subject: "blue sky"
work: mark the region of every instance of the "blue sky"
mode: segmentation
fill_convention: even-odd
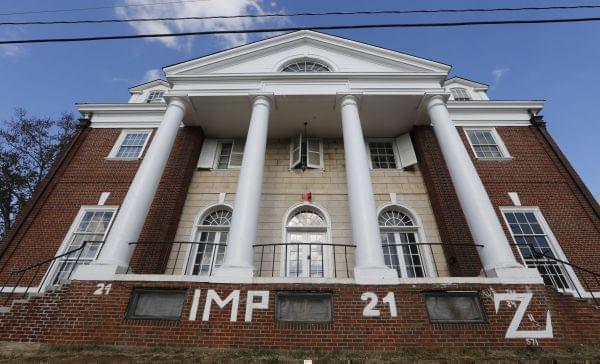
[[[600,74],[597,69],[600,56],[600,23],[587,23],[449,28],[346,30],[329,33],[439,61],[453,66],[452,74],[490,84],[489,96],[493,99],[542,99],[547,101],[543,113],[552,134],[596,197],[600,197],[600,130],[597,90]],[[0,100],[0,121],[10,118],[15,107],[21,107],[38,116],[57,116],[63,111],[75,112],[75,102],[127,102],[128,88],[162,73],[161,67],[268,36],[264,34],[245,37],[197,37],[164,41],[135,40],[61,44],[35,44],[23,46],[0,46],[0,67],[3,84]],[[308,0],[298,1],[268,0],[188,0],[180,4],[54,13],[0,16],[0,20],[47,20],[206,15],[260,12],[335,11],[434,8],[455,8],[540,5],[566,5],[569,1],[402,1],[373,0],[369,1]],[[128,24],[18,27],[0,26],[0,39],[109,34],[134,34],[142,32],[293,25],[299,26],[385,22],[451,21],[471,19],[577,17],[600,16],[599,10],[591,10],[480,14],[361,16],[280,19],[261,22],[242,20],[212,22],[158,23],[146,23],[135,28]],[[53,0],[3,0],[0,4],[1,13],[162,2],[168,0]]]

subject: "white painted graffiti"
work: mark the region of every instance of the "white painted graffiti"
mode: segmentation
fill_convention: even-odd
[[[496,313],[499,312],[501,302],[506,301],[510,308],[516,307],[516,310],[512,320],[505,334],[505,338],[519,338],[528,339],[528,343],[530,343],[537,346],[537,339],[542,338],[553,338],[553,330],[550,311],[546,310],[546,324],[544,330],[520,330],[518,329],[524,317],[533,295],[533,293],[517,293],[513,292],[505,293],[499,293],[493,292],[493,299]],[[528,319],[538,325],[538,327],[541,326],[534,318],[532,314],[528,314]],[[520,302],[517,306],[516,302]]]
[[[231,303],[231,308],[230,321],[233,322],[237,321],[238,312],[240,297],[240,290],[234,290],[223,300],[216,291],[208,288],[207,292],[202,317],[202,321],[209,321],[213,302],[221,310]],[[253,311],[257,309],[268,309],[269,299],[269,291],[255,291],[251,290],[247,292],[247,297],[244,318],[245,322],[251,322],[252,320]],[[197,318],[201,295],[201,290],[197,288],[194,292],[189,318],[190,321],[195,321]],[[256,297],[260,297],[260,301],[255,302]]]

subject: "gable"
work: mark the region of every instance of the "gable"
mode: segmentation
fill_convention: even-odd
[[[447,73],[451,67],[440,63],[385,49],[337,37],[311,31],[298,31],[199,58],[164,68],[166,76],[183,75],[268,73],[279,72],[282,67],[289,62],[300,59],[314,59],[329,66],[334,72],[361,73],[374,72],[425,73]]]

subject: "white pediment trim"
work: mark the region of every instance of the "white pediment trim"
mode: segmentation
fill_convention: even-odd
[[[444,87],[448,87],[452,85],[457,85],[455,84],[466,86],[478,91],[486,91],[489,87],[487,84],[481,83],[456,76],[449,79],[444,83]]]
[[[170,84],[165,80],[161,79],[158,79],[147,82],[134,86],[130,87],[129,90],[130,93],[140,93],[150,88],[152,88],[158,86],[164,86],[168,88],[170,88]]]
[[[250,57],[273,48],[287,45],[297,42],[307,42],[322,47],[328,47],[347,52],[352,55],[358,55],[382,62],[400,64],[420,72],[448,73],[452,66],[430,60],[391,50],[351,40],[309,30],[302,30],[270,38],[191,60],[164,67],[163,69],[169,79],[174,76],[194,70],[202,73],[201,69],[227,62],[233,59],[241,61],[246,57]]]

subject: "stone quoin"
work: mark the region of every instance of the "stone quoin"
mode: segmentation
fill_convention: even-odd
[[[128,103],[78,103],[83,121],[74,140],[0,245],[0,340],[48,343],[219,348],[395,350],[405,348],[509,348],[599,343],[600,325],[600,207],[550,136],[541,115],[544,101],[490,101],[487,85],[458,77],[449,78],[450,65],[313,31],[297,31],[162,68],[167,77],[131,87]]]

